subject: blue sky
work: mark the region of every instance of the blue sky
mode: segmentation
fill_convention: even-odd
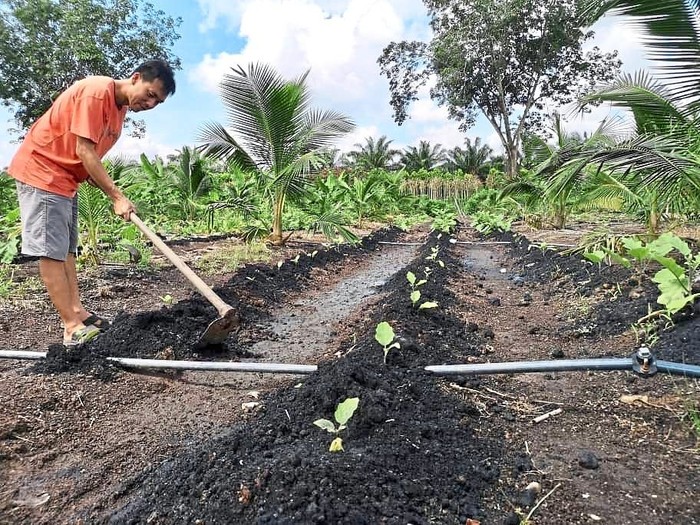
[[[418,39],[426,41],[429,31],[423,3],[419,0],[297,0],[155,0],[154,4],[170,15],[182,17],[181,36],[173,52],[181,57],[183,69],[176,73],[177,93],[156,109],[140,114],[147,124],[147,136],[138,140],[124,134],[110,154],[136,158],[142,151],[149,155],[166,155],[186,145],[194,145],[201,126],[208,121],[227,122],[218,94],[218,83],[230,67],[255,62],[269,63],[286,78],[293,78],[310,69],[308,80],[315,107],[338,110],[352,118],[357,125],[356,131],[339,141],[338,146],[346,152],[367,137],[386,135],[396,147],[415,145],[422,139],[448,147],[462,145],[465,137],[447,117],[445,110],[434,106],[425,92],[411,108],[411,118],[403,126],[397,126],[392,119],[387,79],[380,76],[376,61],[383,48],[391,41]],[[632,28],[617,18],[605,19],[596,26],[596,44],[604,50],[618,49],[628,72],[649,66],[641,52],[638,37]],[[0,125],[6,130],[0,137],[0,166],[7,165],[16,147],[8,130],[11,126],[9,112],[1,110]],[[571,121],[567,128],[580,131],[591,130],[609,113],[608,108],[600,108],[591,115]],[[482,120],[466,134],[471,138],[479,137],[496,149],[500,149],[497,138],[488,124]]]

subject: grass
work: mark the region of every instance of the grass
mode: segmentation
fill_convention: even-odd
[[[21,279],[15,278],[15,268],[11,265],[8,264],[4,265],[0,265],[0,300],[17,299],[21,299],[29,295],[44,291],[43,285],[40,278],[36,276],[28,277]]]
[[[206,274],[229,273],[234,271],[244,264],[254,262],[269,262],[271,258],[271,252],[264,243],[259,242],[255,243],[226,246],[204,255],[196,262],[197,269]]]

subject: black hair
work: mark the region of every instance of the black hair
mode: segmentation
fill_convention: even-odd
[[[173,70],[164,60],[155,59],[153,60],[149,60],[138,66],[132,74],[139,73],[143,79],[148,82],[152,82],[157,79],[160,79],[167,94],[171,95],[175,93],[176,87]]]

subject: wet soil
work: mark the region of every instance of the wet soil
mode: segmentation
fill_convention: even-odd
[[[588,372],[439,377],[424,371],[426,365],[565,358],[628,357],[640,343],[629,327],[655,303],[655,289],[623,269],[591,267],[578,257],[531,249],[528,239],[511,235],[483,239],[464,228],[453,239],[424,231],[403,234],[395,230],[377,231],[356,248],[307,249],[287,253],[284,265],[254,264],[217,279],[216,291],[241,312],[242,328],[219,348],[194,349],[195,340],[217,312],[189,291],[175,271],[107,273],[85,283],[90,307],[116,316],[113,328],[79,354],[68,356],[58,346],[50,346],[48,359],[39,363],[0,361],[0,403],[6,408],[0,416],[0,523],[468,523],[518,523],[532,511],[532,523],[699,523],[698,437],[688,422],[688,407],[698,406],[700,391],[696,380],[659,374],[642,378],[630,372]],[[105,355],[176,359],[265,361],[318,364],[318,372],[305,376],[189,372],[134,374],[105,363]],[[44,350],[58,333],[51,310],[29,300],[8,305],[0,321],[6,336],[2,348]],[[659,358],[700,364],[697,313],[688,312],[650,342]],[[342,433],[344,452],[328,452],[333,436],[312,424],[318,418],[332,419],[336,404],[349,397],[359,397],[359,407]],[[437,309],[418,309],[411,303],[406,271],[426,279],[420,301],[437,301]],[[390,322],[401,346],[385,355],[373,334],[380,321]],[[164,307],[157,297],[171,293],[178,302]],[[536,423],[533,419],[556,409],[562,411]]]

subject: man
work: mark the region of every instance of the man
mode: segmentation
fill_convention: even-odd
[[[110,325],[106,320],[86,310],[81,303],[76,274],[76,260],[78,233],[77,191],[79,183],[87,181],[101,189],[112,200],[114,213],[128,221],[134,206],[116,186],[104,168],[101,159],[119,138],[127,111],[143,111],[152,109],[176,91],[172,68],[162,60],[151,60],[140,65],[128,79],[94,76],[78,81],[59,96],[48,111],[34,123],[10,164],[8,172],[16,181],[22,224],[22,254],[39,258],[40,274],[64,327],[63,342],[66,347],[76,347],[92,339]]]

